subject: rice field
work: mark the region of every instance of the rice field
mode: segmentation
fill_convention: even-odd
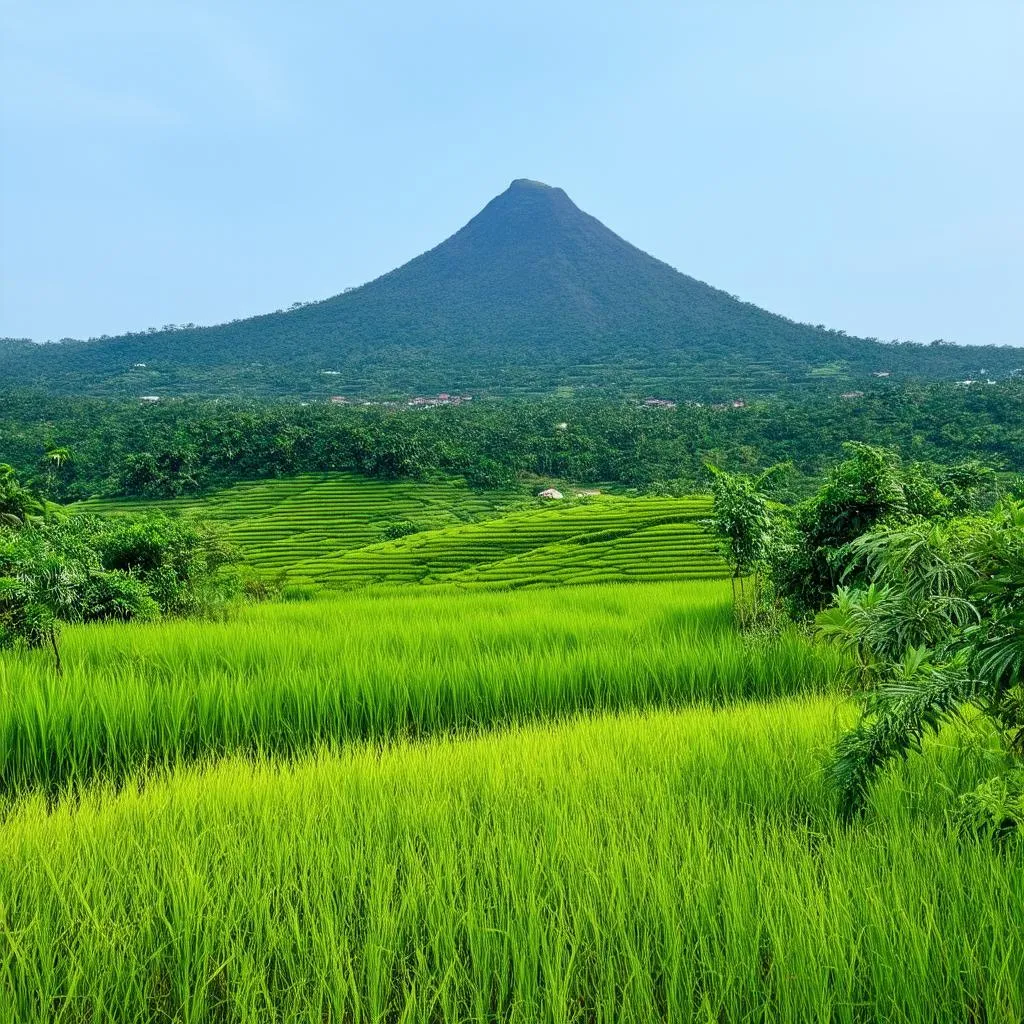
[[[947,785],[975,777],[981,769],[949,742],[888,780],[870,820],[845,832],[836,823],[818,766],[827,745],[851,713],[826,697],[569,721],[477,737],[317,752],[292,764],[236,759],[117,792],[102,786],[51,809],[40,796],[18,803],[0,829],[0,1015],[18,1022],[139,1021],[595,1022],[645,1024],[654,1021],[1016,1022],[1024,1018],[1021,966],[1024,961],[1024,875],[1019,861],[980,841],[952,840],[943,820]]]
[[[478,492],[457,480],[433,482],[385,481],[345,472],[300,475],[284,479],[243,482],[202,497],[150,500],[98,499],[77,503],[78,510],[93,512],[149,510],[198,515],[221,525],[256,567],[272,572],[285,569],[302,578],[302,565],[316,563],[318,559],[379,542],[388,523],[409,522],[421,530],[470,522],[522,503],[523,495],[515,492]]]
[[[707,499],[603,497],[567,507],[555,505],[514,512],[478,523],[435,530],[347,552],[311,570],[310,579],[326,587],[351,587],[379,583],[451,584],[463,587],[540,587],[597,582],[720,579],[729,571],[703,522],[711,512]]]
[[[45,652],[0,654],[0,1023],[363,1024],[561,1024],[1018,1023],[1024,1019],[1024,844],[967,837],[954,828],[955,794],[987,776],[996,751],[961,742],[970,722],[945,731],[876,786],[866,818],[844,828],[822,770],[837,735],[855,719],[844,658],[795,630],[756,640],[735,633],[727,580],[692,578],[715,570],[698,499],[610,499],[560,507],[464,510],[468,518],[389,543],[364,543],[377,527],[368,519],[332,557],[326,535],[312,535],[324,590],[315,600],[244,606],[226,620],[72,626],[63,632],[63,677]],[[231,530],[257,529],[257,518],[239,517],[233,498],[222,511]],[[334,530],[334,512],[309,529]]]
[[[152,508],[173,512],[197,512],[222,525],[256,570],[269,574],[285,573],[289,582],[331,589],[349,589],[375,584],[449,584],[466,588],[543,587],[595,582],[720,579],[729,572],[704,524],[711,507],[707,497],[674,498],[601,495],[577,502],[543,504],[510,492],[478,493],[457,481],[428,484],[378,481],[341,473],[237,485],[204,499],[180,499],[156,502],[92,501],[77,506],[88,511]],[[393,541],[384,537],[386,527],[397,522],[413,524],[417,532]]]
[[[754,649],[732,633],[727,584],[715,582],[570,588],[489,594],[403,589],[354,592],[306,603],[250,606],[231,621],[85,626],[67,629],[63,642],[64,675],[56,678],[46,651],[0,659],[0,796],[39,787],[49,794],[97,778],[124,778],[141,769],[169,770],[184,763],[241,752],[292,757],[324,743],[415,738],[445,732],[467,732],[583,713],[758,699],[836,689],[843,675],[843,662],[834,652],[811,648],[795,633]]]

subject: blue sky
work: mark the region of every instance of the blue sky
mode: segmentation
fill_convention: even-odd
[[[538,2],[202,2],[0,0],[3,26],[0,59],[0,334],[36,338],[82,337],[182,322],[212,323],[330,295],[373,278],[443,240],[518,176],[554,183],[623,237],[683,271],[788,317],[884,338],[1024,344],[1024,5],[1018,0],[909,0]]]

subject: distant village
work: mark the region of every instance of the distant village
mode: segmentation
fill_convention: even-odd
[[[371,400],[339,395],[330,396],[326,401],[333,405],[360,407],[379,406],[389,408],[428,409],[451,406],[459,406],[473,401],[473,395],[442,392],[435,395],[421,395],[399,400]],[[651,396],[638,402],[641,407],[656,410],[675,410],[680,403],[676,400]],[[707,408],[715,412],[747,408],[748,402],[742,398],[734,398],[727,401],[707,404]],[[998,382],[987,377],[985,369],[981,369],[979,378],[959,380],[951,382],[963,388],[977,385],[994,385]],[[865,397],[865,392],[861,390],[851,390],[838,394],[839,399],[848,401]],[[161,401],[161,395],[139,395],[138,400],[143,403],[156,403]],[[872,371],[873,378],[887,379],[893,376],[889,370]],[[691,408],[705,408],[705,403],[688,399],[681,404]],[[323,370],[319,373],[324,376],[341,376],[340,370]],[[132,369],[146,369],[146,363],[134,363]],[[1014,374],[1024,373],[1024,368],[1020,368]],[[302,401],[301,405],[309,405],[310,401]]]
[[[353,399],[343,396],[333,396],[328,400],[333,405],[353,405],[368,406],[379,405],[395,408],[404,406],[408,408],[419,409],[434,408],[444,406],[456,406],[473,401],[472,395],[454,395],[442,392],[435,396],[416,396],[403,403],[398,401],[389,401],[379,402]]]

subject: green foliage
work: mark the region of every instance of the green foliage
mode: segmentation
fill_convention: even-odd
[[[35,519],[44,516],[46,512],[45,502],[32,490],[21,483],[13,467],[6,464],[0,464],[0,528],[16,529],[30,523]]]
[[[421,528],[414,523],[407,520],[397,520],[384,523],[381,527],[381,537],[385,540],[396,540],[420,532]]]
[[[924,737],[973,707],[1001,739],[1010,767],[1024,757],[1024,506],[1009,500],[988,515],[941,522],[920,519],[904,525],[878,527],[847,546],[851,570],[859,570],[871,583],[866,589],[840,590],[836,604],[817,618],[821,632],[858,656],[862,682],[869,683],[862,722],[841,741],[831,771],[839,790],[841,811],[848,818],[863,810],[872,781],[889,762],[920,750]]]
[[[872,529],[883,525],[893,528],[906,524],[928,522],[976,509],[989,491],[992,473],[971,462],[950,468],[918,463],[905,464],[895,451],[850,441],[843,446],[849,457],[829,471],[819,492],[796,507],[787,534],[777,548],[772,574],[777,588],[798,618],[826,608],[842,583],[861,578],[859,560],[850,556],[862,550],[853,546]],[[922,556],[927,550],[927,544],[914,550]]]
[[[963,795],[959,812],[959,824],[962,830],[979,834],[998,841],[1004,841],[1024,833],[1024,770],[1017,768],[982,782],[973,790]]]
[[[18,526],[0,525],[0,648],[52,646],[59,673],[62,666],[57,640],[58,623],[152,618],[158,615],[207,614],[238,592],[238,578],[228,569],[237,557],[216,531],[204,525],[155,514],[132,518],[56,515],[36,520],[30,511],[43,506],[11,473],[3,475],[7,508],[19,510],[8,519]]]
[[[905,477],[914,463],[963,464],[960,469],[929,467],[922,481],[903,480],[924,506],[937,489],[944,494],[971,490],[964,476],[979,459],[1007,473],[1024,471],[1024,381],[983,388],[875,386],[855,405],[832,396],[799,393],[722,409],[682,402],[674,409],[650,409],[631,402],[566,397],[531,400],[476,401],[456,407],[410,410],[401,405],[342,406],[325,404],[175,401],[149,404],[26,394],[6,396],[0,407],[0,456],[28,479],[55,444],[73,447],[74,457],[53,474],[48,463],[35,483],[51,498],[66,501],[100,494],[155,498],[192,495],[235,482],[345,469],[387,478],[403,473],[420,480],[462,475],[473,487],[507,489],[520,475],[625,486],[670,495],[692,494],[707,462],[751,476],[776,463],[791,461],[794,469],[785,481],[773,481],[771,496],[791,501],[807,496],[830,466],[843,457],[843,441],[859,441],[900,451]],[[991,504],[995,483],[989,478],[974,483],[975,505]]]
[[[755,479],[728,473],[709,463],[708,469],[712,476],[713,516],[710,522],[715,532],[724,542],[726,557],[732,567],[734,608],[742,628],[746,628],[756,620],[758,609],[758,572],[769,563],[777,530],[776,525],[777,516],[764,491],[765,485],[782,470],[781,466],[772,467]],[[751,575],[755,576],[751,590],[753,607],[748,609],[743,579]],[[739,595],[737,600],[736,582],[739,581]]]
[[[760,490],[765,477],[756,480],[727,473],[709,463],[708,468],[712,475],[713,516],[711,522],[717,534],[725,540],[734,577],[748,576],[768,557],[773,529],[773,517],[769,500]]]
[[[144,586],[164,614],[175,615],[208,614],[222,606],[237,593],[239,586],[238,576],[230,570],[239,557],[236,549],[226,541],[218,529],[202,521],[178,517],[172,518],[158,512],[151,512],[142,516],[91,517],[82,528],[90,532],[90,539],[104,567],[136,580]]]

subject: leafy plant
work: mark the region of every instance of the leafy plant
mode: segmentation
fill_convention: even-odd
[[[397,520],[382,524],[380,529],[381,537],[386,540],[390,540],[399,539],[420,532],[420,528],[413,522],[406,520]]]
[[[840,590],[834,606],[817,617],[820,634],[857,655],[862,679],[873,685],[865,694],[863,720],[840,741],[830,771],[840,793],[840,812],[849,819],[864,810],[871,783],[890,762],[920,750],[924,737],[973,708],[1000,739],[1010,770],[1024,758],[1024,505],[1007,500],[987,516],[974,516],[937,525],[924,520],[904,527],[880,527],[850,545],[850,571],[861,570],[871,582],[865,589]]]
[[[775,532],[776,518],[772,503],[764,492],[765,485],[785,467],[776,465],[755,478],[729,473],[709,463],[706,467],[712,476],[711,485],[714,504],[711,525],[724,542],[725,554],[732,568],[733,604],[740,626],[745,627],[757,610],[758,571],[767,561]],[[752,593],[752,609],[747,608],[744,579],[751,575],[755,576]]]
[[[6,464],[0,464],[0,527],[16,529],[44,516],[46,512],[45,503],[41,497],[20,482],[13,467]]]
[[[63,670],[58,636],[61,623],[154,618],[159,615],[209,614],[238,592],[240,583],[232,568],[237,556],[216,531],[200,523],[153,514],[103,518],[94,516],[55,514],[42,518],[46,504],[29,488],[22,486],[13,473],[0,473],[6,519],[0,526],[0,648],[51,646],[58,674]]]

